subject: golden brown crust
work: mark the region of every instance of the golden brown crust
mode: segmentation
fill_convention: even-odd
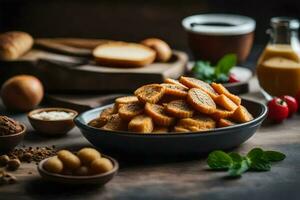
[[[165,88],[165,93],[166,95],[175,96],[181,98],[185,98],[187,95],[187,90],[185,88],[178,85],[171,84],[165,83],[161,84],[159,84]]]
[[[123,131],[127,131],[127,123],[123,120],[120,118],[119,114],[114,114],[108,119],[107,123],[100,129],[106,130]]]
[[[136,90],[135,90],[134,94],[136,95],[140,102],[141,101],[143,103],[149,102],[150,103],[155,103],[159,101],[162,98],[163,94],[164,96],[165,88],[159,84],[149,84],[141,87]]]
[[[211,85],[212,87],[217,93],[222,94],[223,94],[233,101],[236,105],[240,105],[241,103],[241,98],[229,92],[222,84],[212,83]]]
[[[111,108],[107,108],[102,111],[99,116],[99,121],[101,121],[101,123],[106,124],[106,123],[110,117],[114,114],[115,114],[114,111],[114,107],[109,107]]]
[[[169,78],[166,78],[164,81],[164,83],[167,83],[177,85],[181,87],[186,89],[187,91],[189,88],[182,84],[177,80]]]
[[[164,107],[156,104],[146,103],[145,107],[145,111],[153,120],[155,124],[162,126],[169,126],[175,123],[175,118],[167,116],[164,110]]]
[[[206,93],[200,89],[196,88],[193,88],[188,91],[187,100],[187,102],[196,110],[202,113],[209,114],[210,114],[214,113],[216,109],[216,105],[212,98]]]
[[[13,32],[8,32],[1,34],[0,35],[0,59],[3,60],[14,60],[18,58],[31,49],[33,45],[33,39],[28,33],[17,31],[11,31]]]
[[[150,117],[146,115],[137,115],[139,116],[135,116],[129,123],[128,126],[128,130],[130,131],[142,133],[151,133],[153,130],[153,123],[151,117]]]
[[[214,99],[215,103],[222,107],[226,109],[226,110],[233,111],[239,107],[230,99],[226,96],[227,95],[222,94],[220,95]]]
[[[217,97],[218,95],[214,89],[207,83],[205,82],[194,78],[181,76],[179,82],[180,80],[180,84],[181,83],[189,88],[196,88],[200,89],[208,94],[213,99]]]
[[[181,119],[178,121],[177,126],[179,126],[183,127],[187,129],[189,129],[189,127],[197,127],[199,129],[203,130],[212,129],[216,127],[216,123],[212,118],[202,115],[198,115],[191,118],[187,118]]]
[[[131,103],[125,104],[122,106],[120,108],[118,112],[120,117],[124,120],[127,121],[129,121],[136,116],[142,114],[144,111],[144,106],[138,102],[136,103]]]
[[[123,96],[125,97],[120,97],[115,100],[115,103],[118,104],[123,104],[134,103],[139,102],[138,98],[135,96]]]
[[[253,117],[248,111],[245,107],[240,105],[234,112],[231,117],[234,121],[242,123],[250,121],[254,118]]]
[[[170,115],[171,116],[178,118],[183,118],[192,117],[194,112],[194,110],[185,102],[187,101],[181,100],[174,100],[176,101],[172,101],[166,105],[165,109],[166,113]]]
[[[217,126],[220,127],[218,128],[231,126],[235,125],[235,123],[227,119],[219,119],[218,124],[217,122]]]
[[[234,111],[231,111],[225,110],[221,108],[217,108],[214,113],[211,114],[211,118],[212,117],[217,120],[221,119],[222,118],[229,118],[233,115]]]
[[[156,59],[157,61],[166,62],[170,59],[172,55],[172,51],[168,44],[164,41],[157,38],[149,38],[142,41],[140,42],[144,45],[149,47],[155,51],[156,53]]]
[[[97,118],[92,120],[88,123],[88,125],[93,127],[96,128],[100,128],[104,126],[106,124],[107,120],[106,121],[99,119],[101,118]]]

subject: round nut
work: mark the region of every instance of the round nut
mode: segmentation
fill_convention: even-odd
[[[7,169],[11,171],[15,171],[16,170],[20,167],[21,163],[19,159],[12,159],[8,161],[7,164]]]
[[[0,166],[6,166],[8,162],[10,159],[7,155],[1,155],[0,158]]]

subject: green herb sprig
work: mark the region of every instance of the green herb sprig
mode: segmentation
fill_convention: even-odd
[[[228,177],[240,177],[244,172],[249,171],[269,171],[271,168],[271,162],[276,162],[284,160],[286,156],[283,153],[275,151],[265,151],[260,148],[254,148],[245,156],[233,152],[229,153],[217,150],[210,153],[207,160],[207,163],[210,168],[214,170],[228,170]]]
[[[220,59],[216,65],[217,66],[212,66],[210,62],[206,61],[199,61],[195,62],[195,64],[192,69],[192,75],[196,78],[204,81],[210,83],[212,82],[225,83],[228,81],[228,76],[231,69],[235,66],[236,66],[237,60],[237,56],[234,54],[226,54],[225,56]]]

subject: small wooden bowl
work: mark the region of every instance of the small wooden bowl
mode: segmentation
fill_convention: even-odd
[[[15,134],[9,135],[0,136],[0,152],[4,153],[14,149],[23,139],[25,135],[26,131],[26,126],[24,124],[20,123],[22,127],[23,128],[21,132]]]
[[[104,155],[102,155],[103,157],[109,159],[112,163],[114,168],[110,171],[105,173],[93,175],[85,176],[81,176],[65,175],[53,173],[47,171],[43,168],[43,164],[45,163],[48,158],[43,160],[39,163],[37,168],[38,168],[39,173],[42,177],[44,179],[48,181],[60,183],[64,184],[79,185],[85,184],[92,185],[97,185],[101,186],[104,185],[112,179],[116,174],[118,172],[119,166],[118,162],[114,159],[108,156]]]
[[[42,134],[52,136],[56,136],[65,134],[71,130],[75,125],[73,121],[73,119],[79,114],[74,110],[63,108],[57,108],[53,107],[55,108],[43,108],[34,110],[30,112],[29,112],[27,116],[31,124],[35,130]],[[43,120],[31,117],[33,115],[44,111],[46,112],[53,111],[60,111],[72,113],[74,114],[71,118],[59,120]]]

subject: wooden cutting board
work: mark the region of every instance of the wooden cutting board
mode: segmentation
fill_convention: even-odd
[[[9,62],[1,62],[0,66],[5,73],[5,77],[9,77],[18,74],[30,74],[39,78],[43,83],[48,92],[65,93],[94,93],[121,92],[126,92],[131,91],[143,84],[158,82],[162,82],[166,77],[177,78],[185,72],[188,57],[186,53],[179,51],[173,50],[173,55],[169,62],[163,63],[156,62],[141,68],[115,68],[99,65],[94,62],[91,53],[93,48],[98,45],[108,42],[108,40],[65,38],[57,38],[55,39],[37,39],[33,49],[17,60]]]

